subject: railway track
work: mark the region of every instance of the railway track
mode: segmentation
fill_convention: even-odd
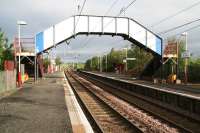
[[[200,132],[199,125],[200,127],[200,125],[197,121],[189,120],[189,119],[179,115],[180,114],[175,113],[160,107],[156,105],[151,103],[151,101],[147,101],[141,98],[136,96],[129,91],[127,90],[119,89],[115,87],[114,87],[110,84],[105,83],[99,80],[92,77],[88,76],[84,74],[79,74],[79,76],[80,76],[91,82],[96,85],[102,88],[106,91],[126,101],[137,108],[139,108],[143,110],[155,118],[157,118],[166,123],[178,129],[180,133],[181,132]]]
[[[77,97],[79,102],[80,102],[82,107],[88,116],[92,126],[93,126],[94,131],[99,132],[107,132],[120,133],[124,132],[131,133],[139,133],[143,132],[142,128],[140,128],[124,117],[117,111],[106,101],[101,98],[95,93],[93,92],[85,86],[80,82],[80,79],[77,79],[77,77],[71,73],[66,71],[65,73],[67,78],[75,93]]]
[[[117,91],[117,90],[104,85],[99,85],[93,81],[89,82],[88,83],[88,78],[86,81],[85,77],[81,77],[81,76],[76,74],[72,74],[71,77],[72,78],[83,88],[84,88],[92,93],[96,98],[97,96],[99,100],[104,102],[105,103],[110,106],[110,108],[122,116],[125,120],[130,122],[134,127],[128,129],[136,129],[140,132],[147,132],[145,133],[154,132],[161,132],[165,133],[174,132],[172,133],[178,132],[182,132],[180,133],[187,132],[193,132],[193,131],[183,127],[179,124],[175,123],[169,119],[162,119],[164,118],[159,116],[161,115],[154,112],[145,111],[137,105],[138,106],[136,106],[131,103],[132,104],[127,104],[128,100],[133,100],[130,96],[126,95],[120,91]],[[117,129],[117,131],[111,131],[113,130],[107,131],[104,132],[115,132],[119,131],[120,132],[133,132],[131,131],[121,130]],[[114,92],[118,93],[118,97],[116,97],[111,94]],[[148,105],[144,103],[144,106],[151,108],[151,104],[149,107]],[[91,112],[95,109],[91,108],[89,112]],[[96,116],[91,115],[93,119]],[[109,91],[104,91],[109,88]],[[129,96],[125,99],[124,96]],[[97,124],[95,125],[101,125],[96,122]],[[100,88],[96,87],[98,86],[102,87]],[[94,119],[94,121],[99,121],[95,119]],[[84,104],[84,101],[81,102]],[[109,127],[113,125],[111,123],[111,125]],[[73,84],[70,85],[73,86]],[[135,132],[137,131],[132,131]]]

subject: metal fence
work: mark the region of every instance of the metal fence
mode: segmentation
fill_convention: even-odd
[[[33,38],[20,38],[20,44],[22,45],[19,46],[18,38],[15,38],[13,43],[14,45],[14,47],[15,53],[19,53],[20,48],[21,50],[21,52],[27,52],[34,53],[35,51],[35,39]]]
[[[12,70],[14,71],[0,71],[0,94],[4,92],[12,90],[16,88],[16,70]]]

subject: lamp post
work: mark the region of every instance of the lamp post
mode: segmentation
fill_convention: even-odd
[[[125,70],[127,73],[127,68],[128,70],[127,65],[127,49],[129,48],[124,48],[122,49],[126,50],[126,63]]]
[[[177,56],[176,65],[176,72],[177,78],[175,79],[179,80],[179,48],[180,40],[182,36],[185,36],[185,33],[184,33],[180,34],[180,35],[176,42],[176,52]]]
[[[108,63],[107,54],[106,55],[106,73],[107,71],[107,67]]]
[[[91,57],[90,68],[92,72],[92,65],[93,65],[92,61],[93,59]]]
[[[100,72],[102,72],[102,55],[100,55],[99,58],[99,62],[100,64],[99,63],[100,67]]]
[[[184,72],[185,82],[187,85],[188,79],[188,57],[185,57],[185,61]],[[189,52],[188,51],[188,46],[187,42],[188,42],[187,36],[188,36],[187,32],[182,33],[183,36],[185,36],[185,53],[187,56]]]
[[[107,52],[104,52],[102,58],[104,59],[105,56],[105,72],[107,72],[108,62]],[[103,63],[102,62],[102,64],[103,64]]]
[[[21,86],[21,65],[20,60],[21,62],[21,56],[20,58],[21,54],[21,50],[20,37],[21,35],[20,30],[20,26],[26,25],[28,24],[24,21],[17,21],[18,29],[18,40],[19,50],[19,54],[18,67],[18,78],[19,86]]]

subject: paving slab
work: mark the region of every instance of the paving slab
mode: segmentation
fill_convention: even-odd
[[[41,80],[36,84],[29,83],[25,84],[23,88],[11,95],[3,98],[0,101],[0,133],[68,133],[72,132],[72,129],[69,116],[68,109],[66,106],[63,85],[63,72],[49,75],[43,80]]]

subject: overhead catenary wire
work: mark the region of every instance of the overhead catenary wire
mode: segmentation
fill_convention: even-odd
[[[196,22],[200,21],[200,17],[199,19],[197,19],[193,21],[191,21],[187,23],[177,26],[173,28],[171,28],[167,30],[157,33],[159,35],[163,35],[169,32],[172,32],[173,31],[181,28],[187,26]],[[192,27],[182,31],[182,32],[171,35],[169,36],[176,36],[182,34],[183,32],[187,32],[197,28],[200,27],[200,23],[199,25],[196,25]],[[142,32],[140,31],[136,33]],[[166,40],[165,38],[164,40]]]
[[[119,16],[124,12],[132,5],[137,1],[135,0],[134,0],[132,1],[124,8],[123,7],[123,12],[119,11],[119,14],[116,15],[117,18]],[[115,0],[108,10],[105,12],[104,16],[106,16],[111,10],[118,1],[119,0]],[[83,46],[82,48],[83,48],[87,45],[85,44],[89,44],[87,43],[93,39],[95,38],[90,38],[87,40],[86,41]],[[104,28],[110,24],[113,20],[111,20],[111,21],[107,23],[104,27]],[[116,41],[116,43],[118,43],[124,40],[119,40],[121,41]]]
[[[171,35],[172,36],[177,36],[183,33],[184,32],[188,32],[195,29],[200,27],[200,23],[199,25],[196,25],[181,32]],[[166,40],[165,38],[164,40]]]
[[[168,32],[166,30],[166,33],[171,32],[172,31],[183,27],[198,21],[200,21],[200,19],[199,19],[192,21],[176,27],[174,28],[170,28],[172,29],[168,30]],[[175,36],[181,35],[182,33],[187,32],[200,27],[200,23],[199,25],[196,25],[192,27],[182,31],[183,32],[181,32],[171,35],[170,36]],[[167,39],[169,36],[168,36],[168,37],[166,37],[162,40],[167,40]],[[165,34],[164,32],[163,30],[163,34]],[[157,34],[159,34],[158,32]],[[160,33],[160,35],[161,35],[161,34]]]
[[[113,3],[104,15],[105,16],[109,13],[114,6],[118,1],[119,0],[115,0]],[[123,9],[124,12],[132,5],[137,1],[135,0],[132,1],[124,8]],[[104,28],[110,24],[113,20],[111,20],[111,21],[107,23],[104,27]],[[116,17],[120,16],[122,13],[123,12],[119,11],[119,14],[116,15]]]
[[[171,19],[184,12],[191,9],[196,6],[200,4],[200,1],[199,1],[195,3],[181,10],[180,10],[177,12],[164,18],[159,21],[155,23],[150,26],[152,28],[159,25],[160,24],[170,19]],[[167,31],[162,31],[156,34],[165,34],[163,33],[168,31],[166,30]]]
[[[117,3],[119,0],[115,0],[108,9],[104,14],[105,17],[112,9]]]
[[[170,19],[171,19],[184,12],[191,9],[192,8],[200,4],[200,2],[197,2],[197,3],[190,5],[190,6],[183,9],[163,19],[157,22],[150,27],[152,27],[156,26]],[[159,34],[165,34],[169,32],[173,31],[186,26],[196,22],[200,21],[200,19],[198,19],[193,21],[192,21],[179,26],[174,27],[169,29],[162,32],[157,33]],[[184,31],[189,31],[196,28],[200,27],[200,25],[196,25],[198,26],[195,26]],[[116,16],[120,16],[123,12],[121,12]],[[132,3],[134,3],[133,1],[127,6],[128,8],[131,4]],[[122,9],[125,11],[126,11],[126,8]]]
[[[130,2],[125,8],[126,11],[130,6],[136,2],[136,0],[134,0]]]
[[[199,5],[200,5],[200,1],[197,2],[185,8],[180,10],[177,12],[175,12],[175,13],[168,16],[155,23],[150,26],[152,28],[157,26],[163,23],[164,22],[169,20],[177,16],[182,13],[187,11]],[[172,28],[164,31],[162,31],[158,33],[156,33],[161,35],[169,32],[183,27],[193,23],[196,22],[195,20],[194,22],[190,23],[186,24],[188,23]],[[198,25],[183,31],[184,32],[186,32],[196,28],[200,27],[200,25]],[[183,32],[172,35],[173,36],[175,36],[180,34]],[[200,20],[196,20],[198,21]]]
[[[190,6],[183,9],[179,11],[178,12],[171,15],[159,21],[151,26],[152,27],[156,26],[164,22],[165,21],[166,21],[182,13],[183,12],[184,12],[191,9],[191,8],[195,7],[200,4],[200,1],[197,2],[191,5]],[[165,34],[167,33],[178,29],[191,24],[196,22],[200,21],[200,19],[199,19],[192,21],[182,25],[172,28],[162,32],[159,33],[164,34]],[[196,25],[192,27],[182,31],[182,32],[180,32],[169,36],[177,36],[183,33],[184,32],[187,32],[197,28],[200,27],[200,25]],[[167,40],[167,38],[164,38],[164,40]]]
[[[76,23],[75,22],[74,29],[76,29],[78,22],[80,18],[80,14],[81,15],[85,5],[86,1],[87,0],[84,0],[83,4],[82,4],[80,12],[79,13],[80,5],[78,3],[78,10],[79,14],[78,12],[79,16]],[[68,43],[66,40],[67,45],[68,44],[70,43],[70,39]]]
[[[86,1],[87,0],[84,0],[83,4],[80,11],[79,15],[81,15],[82,12],[84,8]]]
[[[78,22],[80,18],[80,14],[81,15],[85,5],[86,1],[87,0],[84,0],[83,5],[82,3],[81,9],[79,15],[79,16],[75,25],[75,29],[76,29]]]
[[[156,34],[162,35],[167,33],[181,28],[194,23],[200,21],[200,17],[199,19],[194,20],[183,24],[169,29],[158,33]]]
[[[124,12],[132,5],[138,0],[134,0],[132,1],[124,8],[123,7],[123,12],[119,11],[119,13],[114,17],[118,17]],[[115,0],[111,6],[108,10],[104,15],[105,17],[107,15],[108,11],[112,10],[111,9],[109,9],[114,7],[114,6],[118,1],[119,0]],[[104,27],[104,28],[110,24],[113,20],[111,20],[111,21],[107,23]]]
[[[200,5],[200,1],[199,1],[195,3],[181,10],[180,10],[177,12],[166,17],[155,23],[150,26],[150,27],[154,27],[159,25],[164,22],[171,19],[184,12],[191,9],[196,6],[199,5]]]
[[[190,6],[179,11],[178,12],[171,15],[165,18],[165,21],[163,18],[161,23],[168,20],[169,19],[170,19],[185,11],[190,9],[194,7],[199,4],[200,4],[200,2],[196,2],[198,3],[193,4]],[[118,0],[115,0],[111,6],[105,14],[107,14],[107,12],[110,12],[113,7],[115,4],[115,2],[116,4]],[[137,0],[134,0],[128,4],[124,9],[127,10],[126,8],[128,8]],[[82,7],[81,8],[80,15],[82,12],[83,8],[85,4],[85,1],[87,0],[85,0]],[[87,42],[89,42],[88,40]]]
[[[115,5],[116,5],[119,0],[115,0],[111,5],[110,7],[109,5],[109,7],[105,13],[104,12],[104,16],[105,16],[110,13],[110,12]],[[87,43],[94,39],[95,38],[90,38],[86,40],[84,44],[83,42],[83,47],[81,48],[84,48]]]
[[[157,22],[150,27],[158,26],[157,25],[162,23],[163,22],[168,20],[182,13],[183,12],[184,12],[191,9],[192,8],[200,4],[200,2],[196,2],[198,3],[195,3],[191,5],[190,6],[183,9],[163,19]],[[191,24],[195,22],[200,21],[199,19],[192,21],[176,27],[174,27],[165,31],[164,31],[157,34],[164,34],[169,32],[183,27]],[[136,2],[136,0],[133,0],[133,1],[124,8],[123,7],[123,12],[121,10],[119,13],[117,16],[117,17],[119,16],[128,9],[132,4]],[[109,24],[112,22],[109,22],[105,27]],[[193,29],[197,27],[196,25],[194,28],[193,26]],[[114,1],[116,2],[118,0]]]
[[[134,0],[130,2],[127,6],[123,8],[123,6],[117,15],[114,17],[118,17],[124,12],[132,5],[138,0]],[[104,27],[105,28],[106,27],[111,23],[112,23],[113,19],[107,23]]]
[[[80,10],[80,0],[75,0],[75,5],[74,9],[75,9],[73,14],[78,14]]]
[[[123,12],[121,10],[117,16],[119,16],[129,8],[130,6],[134,4],[137,0],[134,0],[130,2],[127,6],[123,8]]]
[[[104,16],[106,16],[111,10],[114,6],[116,4],[118,4],[116,3],[120,0],[115,0],[108,9],[105,13]],[[135,0],[132,1],[125,7],[123,11],[125,11],[132,5],[137,1]],[[104,27],[104,28],[111,23],[113,21],[112,19],[110,23],[109,21]],[[120,16],[122,14],[121,10],[117,16],[116,14],[116,17]],[[88,40],[87,39],[87,41],[88,41]]]

